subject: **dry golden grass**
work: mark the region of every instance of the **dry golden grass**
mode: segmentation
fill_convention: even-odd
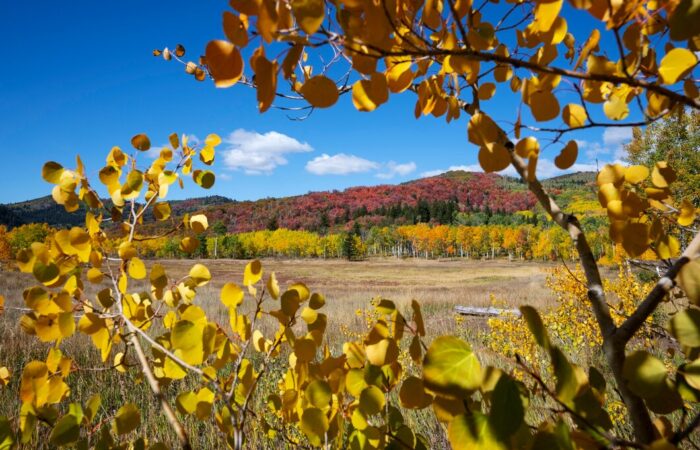
[[[412,298],[421,303],[428,331],[428,342],[437,335],[456,334],[473,341],[485,327],[485,320],[471,319],[458,323],[453,312],[454,305],[486,306],[492,303],[492,295],[502,304],[514,307],[524,304],[545,308],[555,301],[544,285],[548,264],[499,261],[373,259],[359,262],[336,260],[280,260],[272,259],[262,261],[265,273],[275,272],[282,287],[294,282],[304,282],[312,291],[323,293],[326,298],[325,312],[328,316],[327,342],[334,353],[340,352],[342,342],[352,339],[348,333],[365,331],[365,318],[356,314],[357,309],[369,308],[371,298],[378,296],[395,300],[401,310],[407,311]],[[72,388],[71,401],[86,401],[95,391],[103,395],[103,415],[108,418],[118,407],[127,402],[141,404],[145,424],[142,430],[152,439],[171,443],[169,430],[155,401],[135,370],[127,374],[91,369],[103,367],[98,353],[84,336],[76,336],[61,343],[60,347],[73,359],[80,370],[67,379]],[[31,276],[14,272],[0,272],[0,293],[6,296],[7,312],[0,319],[0,366],[8,366],[14,374],[12,382],[0,394],[0,416],[16,417],[19,407],[18,400],[19,376],[24,364],[33,359],[44,359],[49,346],[24,333],[19,326],[20,312],[12,308],[23,307],[22,290],[35,283]],[[211,284],[201,289],[195,302],[205,309],[210,319],[225,325],[228,321],[227,312],[219,300],[219,289],[226,282],[241,282],[245,260],[221,260],[199,261],[173,260],[160,262],[174,280],[186,275],[192,265],[198,262],[206,264],[214,277]],[[194,439],[196,448],[216,448],[221,446],[218,433],[211,426],[186,420],[186,425]],[[167,391],[171,397],[188,386],[192,380],[183,380],[172,385]],[[266,320],[261,327],[264,332],[270,332],[277,327],[273,320]],[[420,428],[432,426],[418,415],[413,423]],[[442,434],[430,432],[434,446],[442,444]],[[99,288],[88,285],[88,296],[93,296]],[[145,284],[130,289],[146,288]]]

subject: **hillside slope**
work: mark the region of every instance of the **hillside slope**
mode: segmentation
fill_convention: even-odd
[[[519,211],[532,210],[535,206],[535,199],[518,179],[491,174],[452,171],[438,176],[419,179],[396,185],[383,185],[367,187],[354,187],[339,191],[313,192],[298,196],[262,199],[255,201],[234,201],[220,195],[171,202],[174,218],[197,211],[205,210],[211,223],[222,222],[229,232],[241,232],[269,228],[283,228],[321,231],[344,227],[351,223],[357,222],[364,226],[401,224],[423,222],[450,223],[456,214],[476,212],[508,216]],[[68,214],[48,196],[33,200],[0,206],[0,223],[12,227],[23,223],[42,222],[58,227],[82,225],[84,214]],[[544,186],[560,197],[565,206],[572,198],[594,199],[593,190],[590,186],[594,179],[594,173],[578,173],[545,180]]]

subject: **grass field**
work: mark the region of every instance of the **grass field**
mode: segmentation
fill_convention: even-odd
[[[333,351],[339,354],[342,341],[349,341],[348,332],[363,331],[365,320],[356,310],[370,307],[371,298],[378,296],[394,300],[401,310],[407,310],[412,299],[420,301],[423,309],[429,341],[436,335],[456,334],[472,340],[487,328],[483,319],[455,320],[454,305],[484,306],[492,304],[492,295],[500,305],[517,306],[528,303],[543,309],[554,303],[554,298],[544,285],[548,264],[525,262],[494,261],[373,259],[368,261],[352,262],[333,260],[263,260],[265,276],[274,270],[282,288],[293,282],[304,282],[311,290],[326,295],[325,312],[328,316],[327,342]],[[135,371],[122,375],[112,371],[94,370],[103,366],[96,350],[85,336],[76,336],[61,343],[61,347],[82,369],[68,378],[72,391],[70,400],[84,402],[98,389],[103,397],[104,418],[108,418],[122,404],[131,401],[143,405],[144,433],[152,438],[171,442],[170,433],[150,392]],[[44,359],[49,346],[24,333],[19,326],[20,311],[13,309],[24,307],[21,291],[35,282],[31,276],[14,272],[0,272],[0,293],[6,296],[6,313],[0,320],[0,365],[8,366],[14,375],[11,383],[0,392],[0,416],[16,417],[18,410],[19,375],[24,364],[33,359]],[[227,327],[227,312],[218,299],[220,287],[227,282],[240,283],[246,261],[234,260],[203,261],[210,269],[214,280],[201,290],[195,302],[206,310],[210,318]],[[185,421],[198,448],[215,448],[220,446],[218,433],[199,423]],[[172,280],[186,275],[195,261],[161,261]],[[171,386],[169,393],[180,392],[188,381],[184,380]],[[263,332],[273,330],[277,325],[271,320],[261,326]],[[98,289],[88,285],[88,296],[93,296]]]

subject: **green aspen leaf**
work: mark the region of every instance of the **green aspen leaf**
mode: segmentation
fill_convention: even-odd
[[[10,421],[4,417],[0,417],[0,450],[9,450],[14,448],[15,443],[15,438]]]
[[[450,396],[463,397],[480,386],[482,379],[481,366],[478,359],[467,343],[453,336],[443,336],[436,339],[432,342],[424,358],[423,365],[423,378],[426,388],[434,392]]]
[[[141,414],[137,406],[132,403],[128,403],[120,408],[115,415],[113,422],[113,428],[115,432],[120,435],[128,433],[136,429],[140,424],[141,418]]]
[[[305,395],[310,404],[322,410],[329,407],[332,396],[331,386],[326,382],[322,380],[313,380],[306,388]]]
[[[490,426],[494,433],[500,440],[504,442],[520,428],[524,420],[524,410],[518,386],[515,381],[506,375],[501,375],[491,396],[491,409],[489,413],[488,419]]]
[[[54,426],[49,436],[49,443],[56,446],[62,446],[70,444],[77,441],[80,436],[80,427],[77,418],[73,415],[67,414],[60,419]]]
[[[689,308],[677,313],[671,318],[670,325],[671,334],[675,337],[682,346],[691,348],[700,347],[700,310],[693,308]]]
[[[312,407],[304,410],[301,419],[301,429],[313,446],[320,447],[326,441],[325,437],[326,433],[329,429],[329,424],[328,419],[324,413],[318,408]]]
[[[490,427],[488,418],[483,414],[475,411],[471,413],[457,416],[449,423],[448,430],[448,438],[453,450],[506,450],[508,446],[498,441],[495,437]]]
[[[377,386],[369,386],[361,392],[359,400],[359,408],[366,417],[377,414],[383,410],[386,400],[383,392]]]
[[[521,306],[520,310],[527,324],[530,331],[533,335],[537,344],[541,347],[548,349],[549,347],[549,338],[545,327],[539,315],[535,309],[529,306]]]

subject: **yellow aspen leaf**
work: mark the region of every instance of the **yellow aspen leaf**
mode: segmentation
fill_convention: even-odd
[[[381,366],[392,363],[398,359],[399,350],[395,340],[390,338],[380,339],[376,344],[365,345],[365,348],[367,359],[372,365]]]
[[[326,301],[324,296],[320,294],[317,293],[313,293],[310,298],[309,303],[309,307],[315,310],[317,310],[323,307],[324,306]]]
[[[282,69],[285,79],[289,79],[292,75],[297,64],[302,54],[304,48],[302,44],[297,44],[289,49],[282,63]]]
[[[558,16],[563,4],[563,0],[555,0],[553,1],[542,1],[538,2],[534,10],[534,20],[532,24],[532,31],[537,32],[546,32],[550,30]]]
[[[253,345],[256,351],[259,352],[265,352],[265,338],[261,331],[257,329],[253,331],[252,338]]]
[[[591,52],[596,50],[598,48],[598,44],[600,40],[600,31],[596,28],[594,28],[589,36],[582,49],[577,60],[573,69],[574,70],[578,69],[583,61],[587,59]]]
[[[277,300],[280,294],[280,290],[279,285],[274,272],[272,272],[268,278],[267,285],[266,283],[268,293],[273,299]]]
[[[530,158],[531,156],[539,154],[540,146],[538,141],[535,137],[529,136],[518,141],[515,147],[515,151],[517,155],[523,158]]]
[[[691,302],[696,305],[700,304],[700,260],[694,259],[684,265],[679,272],[678,279],[679,284]]]
[[[559,103],[555,95],[550,90],[538,90],[532,94],[529,105],[534,118],[540,122],[548,121],[554,119],[559,115],[560,109]]]
[[[215,87],[224,88],[232,86],[239,80],[243,72],[243,61],[240,52],[232,43],[221,40],[212,40],[207,45],[205,52],[206,61],[210,74],[214,79]]]
[[[698,62],[697,56],[691,51],[685,48],[675,48],[668,52],[662,59],[658,70],[661,81],[665,84],[673,84],[687,75]]]
[[[180,250],[186,253],[191,253],[195,251],[199,246],[199,240],[195,237],[189,237],[189,236],[182,239],[179,246]]]
[[[660,188],[668,188],[677,178],[676,172],[673,169],[666,161],[658,161],[655,165],[652,171],[651,178],[652,183],[655,187]]]
[[[295,283],[288,287],[288,292],[293,290],[297,292],[298,296],[300,302],[303,302],[309,299],[310,295],[310,291],[306,285],[302,283]]]
[[[125,354],[122,352],[118,352],[115,356],[113,362],[113,366],[117,371],[122,373],[126,373],[127,369],[125,363],[124,365],[124,360]]]
[[[669,259],[678,256],[680,249],[680,243],[676,237],[664,234],[656,241],[656,252],[659,258],[664,259]]]
[[[479,151],[478,156],[479,164],[486,173],[494,172],[506,169],[510,164],[510,155],[505,146],[499,143],[493,143],[486,146],[482,146]]]
[[[495,142],[500,142],[504,140],[504,134],[500,128],[489,116],[482,112],[478,112],[471,117],[468,126],[468,137],[469,141],[478,146],[483,147]]]
[[[245,47],[248,43],[248,38],[247,31],[244,24],[236,14],[226,11],[223,15],[223,26],[224,32],[228,40],[238,47],[241,48]],[[177,145],[172,147],[177,148]]]
[[[209,270],[205,265],[201,264],[196,264],[189,270],[189,276],[192,281],[199,287],[206,285],[211,279],[211,274]]]
[[[4,312],[5,304],[5,297],[2,295],[0,295],[0,314],[1,316]]]
[[[301,429],[308,439],[311,445],[317,447],[321,447],[326,441],[326,434],[329,429],[329,424],[328,419],[324,413],[318,408],[312,407],[304,410],[301,417],[300,426]]]
[[[629,109],[628,105],[625,100],[615,95],[611,95],[605,102],[603,106],[604,112],[609,119],[618,121],[623,120],[629,115]]]
[[[209,146],[205,146],[205,147],[201,149],[200,154],[199,152],[200,159],[204,164],[209,165],[213,164],[215,157],[215,150],[213,147]]]
[[[691,226],[695,220],[696,216],[696,209],[691,202],[684,198],[679,208],[679,213],[677,221],[679,225],[684,226]]]
[[[620,186],[624,180],[625,169],[622,165],[618,164],[606,164],[600,171],[597,176],[597,184],[601,186],[607,183],[611,183],[616,186]]]
[[[292,11],[297,22],[300,27],[306,34],[313,35],[321,25],[323,21],[325,13],[325,6],[323,0],[293,0],[291,3]]]
[[[203,334],[204,328],[197,324],[187,320],[181,320],[176,322],[171,331],[170,339],[173,350],[178,350],[177,355],[184,361],[189,364],[201,364],[204,358],[203,339]]]
[[[44,164],[42,171],[42,178],[46,181],[53,184],[58,184],[65,169],[59,164],[55,162],[51,161]]]
[[[198,399],[196,394],[191,391],[187,391],[179,394],[177,397],[175,402],[179,412],[186,415],[194,414],[197,408]]]
[[[222,141],[220,136],[214,133],[210,133],[205,139],[205,145],[208,147],[216,147],[221,144]]]
[[[132,137],[131,142],[132,146],[136,149],[141,151],[145,151],[149,150],[151,145],[150,140],[147,135],[142,133],[143,134],[138,134]]]
[[[647,167],[640,165],[636,165],[625,168],[625,177],[625,181],[632,184],[636,184],[640,183],[646,179],[649,175],[649,171]]]
[[[171,208],[169,203],[165,202],[159,202],[154,205],[153,209],[153,213],[156,220],[161,221],[167,220],[171,214]]]
[[[313,361],[316,355],[316,346],[315,342],[311,339],[307,338],[296,339],[296,341],[294,344],[294,353],[299,361],[304,362],[308,362]]]
[[[226,283],[221,290],[220,297],[223,304],[229,308],[235,308],[243,302],[245,293],[243,291],[239,286],[234,283]]]
[[[136,405],[132,403],[128,403],[119,409],[114,417],[112,425],[115,433],[119,435],[126,434],[136,429],[140,425],[141,417],[140,411]]]
[[[261,262],[257,259],[252,261],[247,264],[244,270],[243,285],[248,286],[256,284],[261,278],[263,273],[262,266]]]
[[[571,128],[578,128],[584,126],[587,120],[587,115],[585,109],[582,105],[572,103],[565,106],[562,112],[562,117],[565,123]]]
[[[555,159],[554,162],[556,167],[563,170],[570,168],[574,164],[577,159],[578,153],[578,145],[575,140],[570,140],[565,146],[560,153]]]
[[[359,344],[355,342],[347,342],[343,344],[343,352],[346,357],[347,365],[352,369],[359,368],[363,367],[366,357],[365,349]]]
[[[4,366],[0,367],[0,387],[6,386],[10,383],[11,373],[10,371],[7,367]]]
[[[199,234],[203,233],[207,230],[208,226],[208,220],[206,215],[202,214],[198,214],[190,217],[190,226],[195,233]]]
[[[371,75],[370,80],[359,80],[353,85],[352,92],[352,101],[357,110],[368,112],[375,110],[379,106],[388,100],[388,85],[385,75],[377,72]]]
[[[386,76],[387,76],[388,87],[392,93],[398,93],[403,92],[410,87],[415,75],[411,70],[412,61],[408,60],[409,61],[403,61],[393,65],[387,72]],[[376,62],[376,58],[370,58],[373,60]]]
[[[421,409],[430,405],[431,401],[430,396],[425,393],[423,381],[421,379],[414,376],[410,376],[403,381],[403,382],[399,392],[399,399],[402,406],[409,409]]]
[[[270,61],[265,57],[265,53],[263,47],[258,47],[250,58],[250,64],[255,74],[255,81],[258,105],[258,108],[261,113],[266,111],[272,104],[276,93],[277,83],[277,61]]]
[[[214,185],[215,181],[215,177],[214,173],[208,170],[196,170],[192,173],[192,177],[196,184],[200,186],[205,189],[209,189]]]
[[[462,414],[455,417],[450,421],[448,428],[448,439],[451,445],[454,450],[465,450],[469,449],[478,450],[505,450],[509,447],[497,438],[488,417],[483,414],[478,412],[467,414]]]
[[[88,270],[87,275],[88,281],[94,284],[98,284],[102,282],[104,275],[101,270],[93,267]]]
[[[307,80],[300,89],[300,93],[312,106],[322,108],[327,108],[333,105],[337,102],[339,94],[336,84],[330,79],[323,75],[318,75]]]
[[[496,89],[496,85],[493,83],[484,83],[479,86],[478,93],[478,98],[481,100],[487,100],[493,97],[495,93]]]
[[[129,274],[132,278],[140,280],[145,278],[147,273],[146,268],[144,262],[140,259],[135,257],[130,260],[128,270]]]

